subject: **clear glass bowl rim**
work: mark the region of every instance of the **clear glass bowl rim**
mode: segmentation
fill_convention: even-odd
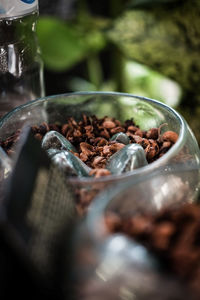
[[[163,165],[179,151],[184,144],[185,140],[185,134],[187,130],[187,124],[182,116],[176,111],[172,108],[165,104],[157,100],[145,97],[127,93],[115,92],[109,92],[93,91],[83,92],[73,92],[53,95],[35,99],[17,107],[11,111],[6,114],[0,121],[0,128],[7,122],[19,111],[25,108],[33,106],[38,103],[44,103],[48,101],[54,100],[61,97],[80,96],[96,96],[94,95],[103,96],[117,96],[117,97],[121,96],[126,97],[133,98],[146,101],[151,104],[151,103],[155,103],[159,107],[163,108],[173,115],[180,123],[180,130],[179,137],[177,141],[171,148],[167,153],[157,160],[150,164],[141,168],[135,170],[134,173],[130,172],[119,175],[115,175],[105,176],[98,178],[85,177],[80,179],[81,178],[75,178],[71,177],[69,182],[75,183],[88,184],[103,183],[107,183],[120,180],[121,179],[128,179],[136,176],[140,174],[145,174],[154,170],[161,165]]]

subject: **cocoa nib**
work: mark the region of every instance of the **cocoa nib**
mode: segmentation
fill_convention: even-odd
[[[32,132],[39,141],[41,141],[43,137],[48,131],[53,130],[60,133],[73,144],[73,146],[77,149],[78,153],[74,154],[90,167],[96,170],[105,168],[107,159],[115,153],[124,147],[124,144],[118,141],[111,141],[111,138],[118,133],[122,132],[128,136],[130,140],[130,143],[139,143],[144,149],[148,163],[151,163],[166,153],[177,140],[179,135],[172,131],[167,131],[161,135],[160,132],[161,127],[165,126],[167,124],[163,124],[158,128],[152,128],[147,131],[142,130],[134,123],[133,119],[127,120],[123,123],[114,118],[106,116],[98,119],[96,115],[90,116],[83,115],[81,120],[77,121],[72,117],[68,118],[65,124],[60,124],[56,122],[53,124],[48,124],[44,122],[38,125],[37,124],[31,127]],[[17,131],[5,140],[0,142],[0,145],[8,154],[13,153],[13,147],[19,138],[20,131]],[[106,172],[97,172],[95,171],[93,175],[98,176],[105,174],[107,176]]]
[[[106,169],[102,169],[104,168],[100,169],[93,169],[90,173],[91,176],[94,176],[98,178],[99,177],[111,175],[110,171]]]

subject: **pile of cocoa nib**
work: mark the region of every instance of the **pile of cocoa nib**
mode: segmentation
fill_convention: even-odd
[[[123,233],[127,235],[142,244],[158,258],[164,264],[164,269],[179,278],[191,291],[191,295],[193,294],[196,299],[200,299],[200,204],[185,204],[178,208],[174,209],[166,208],[154,215],[146,214],[142,212],[131,216],[120,216],[120,214],[111,212],[107,212],[105,216],[105,221],[106,227],[109,233]]]
[[[81,121],[76,121],[73,117],[69,118],[65,124],[56,123],[52,124],[43,123],[39,125],[32,126],[31,129],[35,137],[41,141],[42,148],[46,150],[52,160],[56,163],[65,171],[68,176],[72,176],[85,177],[90,176],[99,177],[114,174],[121,174],[146,165],[158,159],[166,153],[178,139],[178,134],[172,131],[167,131],[161,135],[161,128],[167,124],[163,124],[158,128],[152,128],[147,131],[142,130],[134,123],[133,119],[127,120],[123,123],[114,118],[108,117],[98,118],[94,115],[90,116],[83,115]],[[10,156],[14,151],[14,147],[20,136],[20,130],[18,130],[5,140],[0,140],[0,145]]]

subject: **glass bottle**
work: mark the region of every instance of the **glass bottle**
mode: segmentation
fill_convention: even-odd
[[[38,16],[38,0],[14,0],[10,1],[6,0],[0,0],[0,117],[17,106],[25,103],[36,98],[44,97],[43,63],[40,56],[40,51],[36,34],[36,24]]]

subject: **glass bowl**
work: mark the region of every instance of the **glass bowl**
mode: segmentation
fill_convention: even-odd
[[[73,267],[73,280],[79,288],[76,292],[83,299],[136,299],[140,300],[153,299],[160,299],[164,300],[177,299],[198,299],[181,280],[165,270],[157,258],[150,253],[143,245],[138,243],[132,238],[128,237],[116,229],[112,230],[119,220],[116,216],[120,216],[121,220],[126,220],[134,216],[152,216],[166,207],[171,209],[178,208],[185,203],[191,203],[197,200],[199,196],[200,180],[200,168],[195,164],[188,165],[178,164],[173,164],[166,169],[160,168],[150,173],[136,179],[121,183],[117,186],[111,186],[107,189],[99,194],[94,198],[87,215],[82,223],[78,226],[74,236],[73,252],[74,256]]]
[[[192,163],[198,165],[200,160],[200,151],[196,140],[188,125],[181,115],[176,112],[175,110],[164,104],[155,100],[128,94],[108,92],[79,92],[52,96],[36,100],[18,107],[3,117],[0,121],[0,140],[4,139],[13,134],[16,130],[26,126],[38,125],[43,122],[52,123],[58,122],[64,124],[69,116],[79,120],[83,113],[87,115],[97,115],[97,117],[102,117],[106,116],[113,117],[121,121],[133,118],[136,124],[143,130],[147,130],[153,127],[159,127],[161,124],[166,123],[161,129],[161,133],[170,130],[175,131],[179,136],[177,141],[170,149],[167,153],[157,160],[145,166],[130,172],[124,173],[120,175],[112,175],[99,178],[90,178],[86,177],[80,178],[71,177],[70,182],[81,192],[82,198],[82,206],[87,207],[92,199],[97,193],[111,184],[116,184],[130,180],[134,183],[139,177],[143,177],[146,174],[150,174],[156,169],[160,167],[166,168],[173,163],[188,164]]]

